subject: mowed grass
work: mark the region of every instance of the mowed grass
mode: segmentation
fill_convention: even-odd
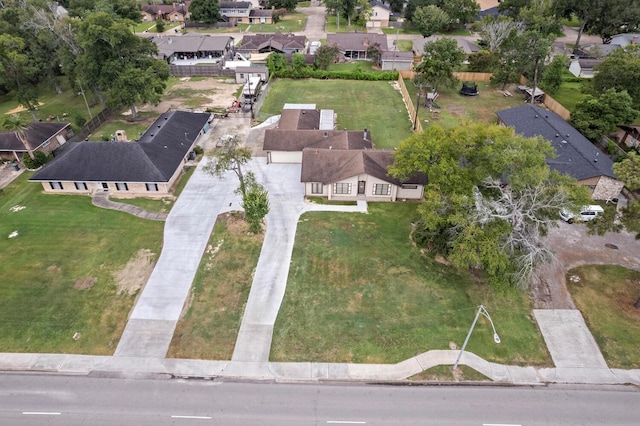
[[[259,117],[263,120],[272,115],[280,114],[284,103],[315,103],[319,109],[333,109],[337,114],[337,129],[360,130],[366,128],[370,131],[373,142],[376,148],[396,148],[400,142],[411,135],[411,124],[400,91],[395,89],[397,82],[375,81],[317,80],[310,79],[300,80],[279,79],[274,81],[261,109]]]
[[[497,90],[486,83],[478,82],[479,96],[465,96],[458,93],[463,84],[461,82],[453,88],[438,88],[439,97],[436,101],[440,108],[435,107],[430,110],[424,106],[424,97],[421,98],[418,114],[424,130],[431,124],[438,124],[447,128],[453,127],[463,122],[474,122],[497,123],[496,111],[514,107],[524,104],[524,97],[514,93],[512,97],[505,97],[502,92]],[[417,89],[412,80],[406,79],[404,81],[415,107],[417,99]]]
[[[369,214],[343,213],[305,213],[298,225],[285,297],[276,322],[271,352],[271,361],[300,361],[378,363],[395,363],[432,349],[449,349],[451,341],[461,348],[479,304],[485,304],[503,342],[497,345],[493,341],[491,327],[486,320],[480,319],[466,349],[490,361],[518,365],[552,365],[544,343],[531,317],[529,301],[524,293],[494,294],[490,289],[449,267],[424,257],[409,239],[411,222],[415,220],[417,204],[369,203]]]
[[[119,293],[115,276],[140,249],[148,249],[157,256],[161,248],[163,223],[148,221],[120,212],[101,209],[92,205],[89,196],[45,195],[40,184],[26,182],[31,174],[26,172],[0,193],[0,296],[0,321],[2,328],[0,335],[0,352],[32,352],[98,354],[111,355],[115,349],[135,299],[135,294]],[[74,288],[79,281],[85,279],[90,281],[95,278],[95,283],[90,288],[82,289]],[[13,206],[24,206],[24,210],[10,211]],[[7,237],[16,230],[19,236],[11,239]],[[74,333],[79,333],[80,339],[73,340]]]
[[[587,265],[568,271],[567,276],[567,285],[577,307],[581,312],[600,349],[609,367],[631,369],[640,367],[640,357],[637,352],[640,345],[640,311],[635,309],[633,305],[640,297],[640,272],[613,265]],[[580,282],[574,282],[568,278],[574,276],[580,277]]]
[[[172,358],[207,359],[225,360],[231,358],[254,273],[262,245],[263,235],[253,235],[248,233],[248,225],[241,218],[239,213],[222,215],[218,217],[207,248],[194,281],[189,301],[189,306],[185,314],[179,321],[167,355]]]
[[[556,93],[551,96],[558,102],[570,111],[574,110],[577,103],[581,101],[586,95],[582,90],[583,84],[584,83],[573,81],[575,77],[567,72],[560,87]]]

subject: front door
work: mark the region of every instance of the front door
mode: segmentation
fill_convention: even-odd
[[[358,181],[358,195],[362,195],[365,194],[365,189],[366,181]]]

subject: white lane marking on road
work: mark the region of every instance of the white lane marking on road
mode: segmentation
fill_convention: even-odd
[[[492,424],[494,423],[489,424],[483,423],[483,426],[522,426],[519,424]]]
[[[59,412],[22,412],[23,415],[61,415],[61,413]]]
[[[170,416],[173,418],[186,419],[197,419],[208,420],[212,419],[212,417],[206,416],[198,416],[180,415],[174,415]]]
[[[364,421],[335,421],[329,420],[328,419],[327,424],[366,424],[366,422]]]

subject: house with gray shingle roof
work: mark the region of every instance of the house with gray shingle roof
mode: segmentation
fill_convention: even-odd
[[[298,36],[291,33],[284,34],[280,32],[270,34],[266,34],[244,35],[241,44],[237,49],[239,53],[246,56],[255,53],[267,53],[272,52],[285,53],[303,53],[306,48],[306,37],[303,35]]]
[[[624,185],[615,175],[612,168],[613,162],[608,156],[557,114],[533,105],[527,104],[521,106],[496,112],[501,124],[514,128],[515,132],[526,137],[540,136],[549,141],[556,151],[556,157],[547,159],[547,163],[551,169],[573,177],[582,185],[589,187],[593,200],[607,200],[618,196]]]
[[[229,36],[217,36],[203,35],[195,33],[189,33],[182,36],[155,36],[150,38],[158,47],[158,58],[166,61],[170,63],[181,60],[215,59],[227,56],[234,44],[234,38]]]
[[[21,161],[24,153],[40,151],[47,155],[51,154],[54,150],[66,143],[68,137],[70,132],[70,124],[65,122],[32,122],[24,132],[27,146],[25,146],[14,131],[4,131],[0,132],[0,159]]]
[[[327,45],[333,45],[337,46],[340,52],[345,58],[355,60],[367,60],[372,59],[367,56],[367,51],[372,45],[378,44],[380,52],[388,51],[387,37],[383,34],[361,33],[338,33],[336,34],[327,34]]]
[[[169,194],[174,184],[182,172],[183,167],[200,136],[208,131],[211,118],[210,113],[195,113],[183,111],[173,111],[162,114],[135,142],[92,142],[88,141],[72,143],[58,156],[31,177],[28,181],[41,183],[46,193],[91,194],[96,191],[109,191],[121,198],[134,197],[159,197]]]

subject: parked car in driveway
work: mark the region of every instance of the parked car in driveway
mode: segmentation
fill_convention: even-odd
[[[590,205],[582,207],[578,215],[576,215],[572,212],[565,208],[562,209],[559,214],[561,219],[568,223],[572,223],[576,220],[584,222],[592,220],[604,213],[604,209],[599,205]]]

